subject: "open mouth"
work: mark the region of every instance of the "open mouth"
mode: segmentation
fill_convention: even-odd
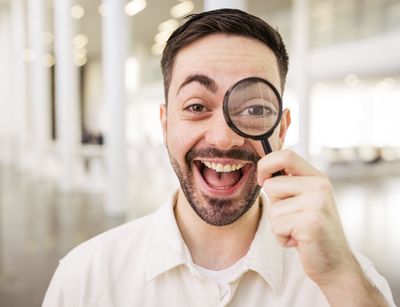
[[[218,197],[223,197],[232,196],[241,189],[247,179],[252,164],[248,162],[216,161],[206,160],[195,160],[193,162],[195,170],[195,177],[199,184],[199,188],[211,196]]]

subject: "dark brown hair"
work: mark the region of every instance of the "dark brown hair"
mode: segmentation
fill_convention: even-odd
[[[283,41],[279,33],[267,23],[258,17],[236,9],[218,9],[220,10],[207,11],[202,13],[190,15],[186,17],[186,22],[176,29],[172,34],[168,40],[162,55],[161,64],[164,82],[165,100],[168,101],[168,92],[172,76],[172,71],[175,58],[180,50],[199,39],[212,34],[220,33],[236,35],[255,39],[262,42],[270,48],[276,56],[278,64],[281,81],[281,87],[283,91],[288,69],[288,55]]]

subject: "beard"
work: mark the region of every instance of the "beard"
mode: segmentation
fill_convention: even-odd
[[[250,174],[242,190],[241,196],[234,198],[213,198],[199,193],[195,186],[192,167],[196,167],[193,163],[194,158],[214,158],[212,157],[238,159],[244,161],[249,161],[256,165],[260,157],[252,152],[241,149],[232,149],[228,151],[222,151],[214,148],[196,149],[192,149],[185,155],[185,164],[181,166],[171,153],[167,147],[170,160],[173,168],[178,178],[181,187],[191,207],[200,218],[207,223],[214,226],[225,226],[233,223],[241,217],[251,208],[259,194],[261,188],[257,183],[255,171]]]

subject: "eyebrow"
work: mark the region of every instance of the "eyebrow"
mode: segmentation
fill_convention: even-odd
[[[209,77],[205,75],[199,74],[192,74],[194,75],[189,75],[180,86],[177,91],[176,96],[177,96],[182,88],[191,83],[196,82],[203,86],[211,92],[216,93],[218,87],[215,81]]]

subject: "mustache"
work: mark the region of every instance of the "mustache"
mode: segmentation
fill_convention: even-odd
[[[193,148],[186,154],[185,159],[188,164],[196,158],[228,158],[252,162],[256,164],[261,157],[253,152],[247,150],[236,148],[225,151],[210,147],[208,148],[197,149]]]

